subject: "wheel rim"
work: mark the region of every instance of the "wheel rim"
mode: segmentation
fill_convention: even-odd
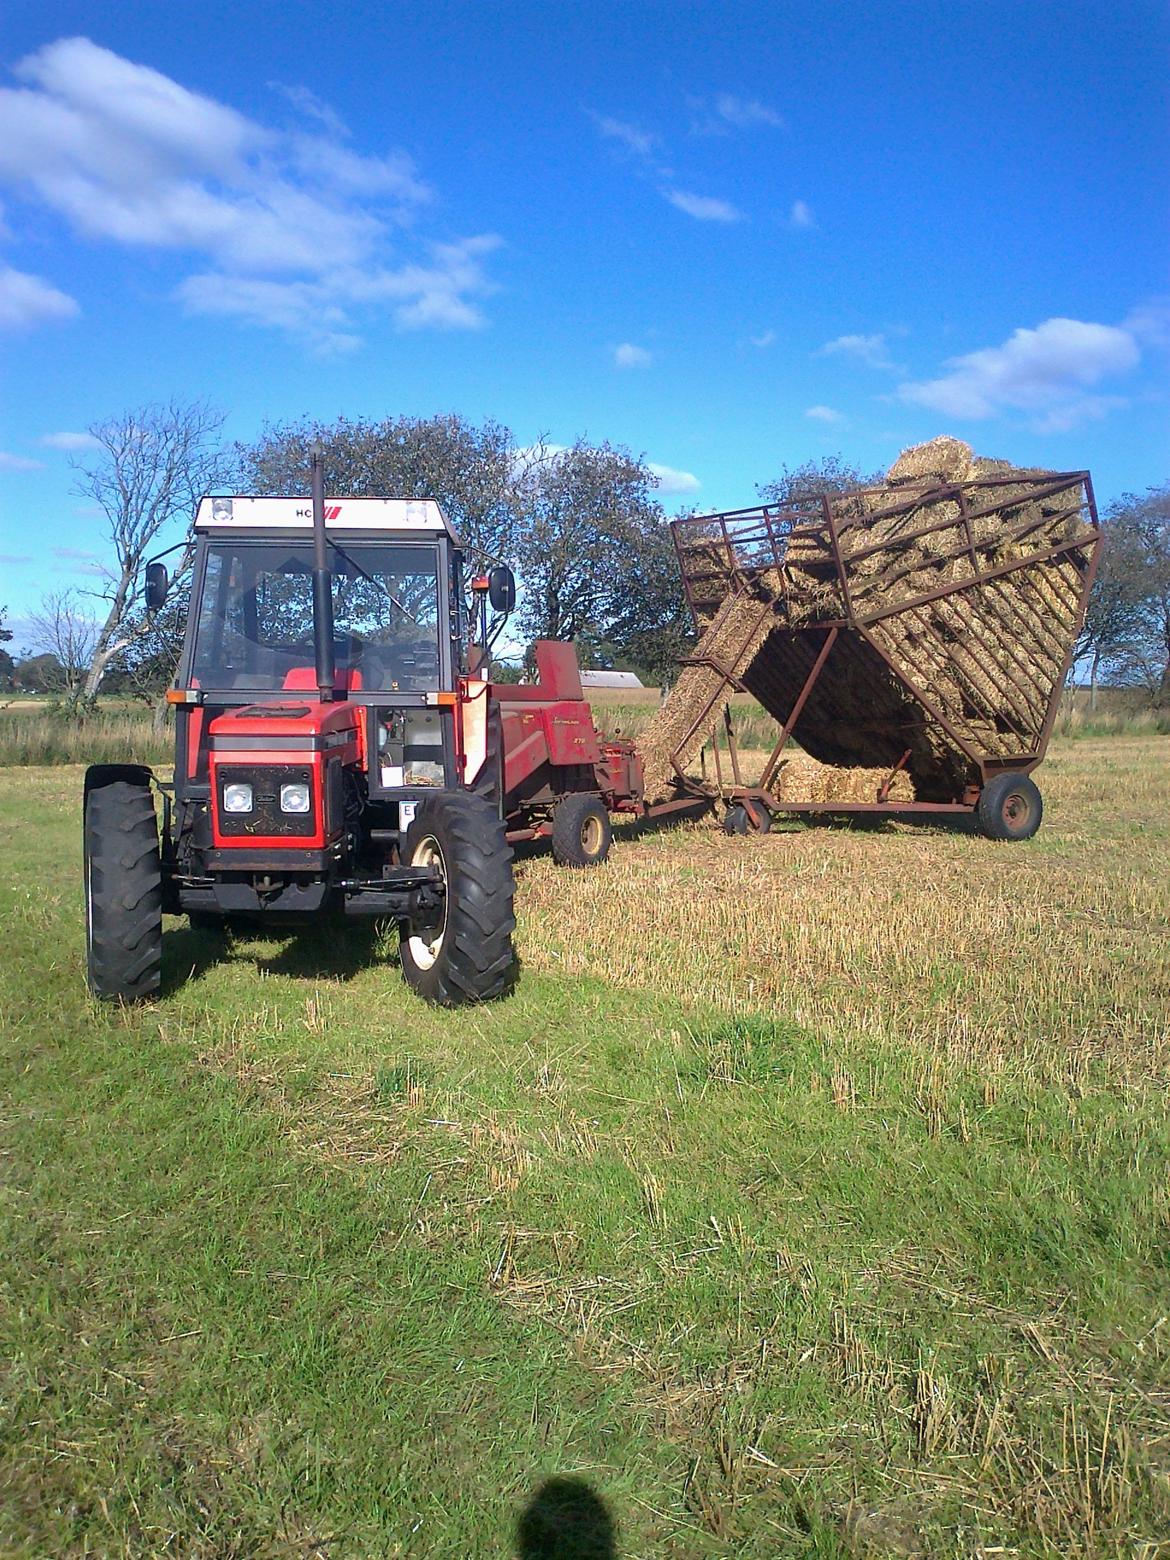
[[[1032,811],[1029,799],[1022,792],[1014,791],[1005,796],[1002,808],[1002,816],[1005,826],[1015,833],[1026,827],[1030,821]]]
[[[447,895],[443,894],[442,916],[436,927],[413,933],[407,938],[407,945],[414,963],[420,970],[430,970],[440,957],[445,939],[448,912]],[[412,851],[410,865],[416,867],[437,867],[441,881],[446,884],[447,878],[445,860],[440,844],[434,836],[428,835],[419,840]]]
[[[594,814],[589,814],[583,821],[581,832],[581,846],[584,853],[589,856],[594,856],[600,853],[603,841],[603,827],[601,818]]]

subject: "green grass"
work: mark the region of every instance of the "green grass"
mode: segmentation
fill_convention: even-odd
[[[1010,849],[939,830],[806,830],[743,842],[691,828],[620,840],[609,868],[568,876],[535,851],[520,863],[522,986],[506,1004],[441,1015],[407,997],[388,941],[371,928],[228,943],[168,921],[165,996],[144,1011],[101,1010],[82,993],[76,770],[0,774],[4,845],[4,1270],[0,1285],[0,1553],[507,1555],[518,1513],[544,1477],[584,1478],[615,1515],[619,1555],[1158,1555],[1170,1522],[1167,1032],[1170,788],[1163,743],[1139,741],[1055,752],[1049,821],[1033,846]],[[1119,808],[1102,774],[1130,780]]]

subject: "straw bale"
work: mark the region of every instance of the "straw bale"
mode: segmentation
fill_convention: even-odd
[[[943,435],[902,451],[887,472],[887,482],[891,484],[914,481],[933,480],[944,482],[960,482],[970,480],[975,474],[974,467],[975,457],[971,446],[954,437]]]
[[[821,803],[835,801],[871,802],[877,800],[882,785],[889,777],[890,769],[858,766],[841,766],[824,764],[803,753],[783,760],[772,788],[774,794],[782,801]],[[893,801],[914,801],[915,793],[911,777],[903,770],[895,772],[887,797]]]
[[[685,664],[667,700],[637,743],[643,765],[646,801],[654,802],[668,798],[677,787],[675,760],[684,771],[706,743],[728,705],[733,690],[721,672],[707,665]],[[692,653],[696,659],[709,656],[737,678],[742,677],[774,625],[774,615],[754,595],[730,595]]]

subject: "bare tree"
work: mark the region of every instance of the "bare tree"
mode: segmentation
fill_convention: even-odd
[[[105,517],[113,558],[106,572],[106,588],[98,594],[108,607],[97,633],[80,698],[84,703],[93,700],[108,666],[140,636],[149,631],[149,621],[135,610],[135,588],[144,563],[169,527],[180,520],[188,529],[197,500],[226,477],[227,461],[216,442],[225,417],[205,401],[173,402],[145,406],[92,426],[89,430],[100,448],[90,456],[73,464],[80,477],[74,491],[98,505]],[[189,544],[171,574],[181,578],[191,565],[192,549]]]
[[[49,681],[53,684],[52,691],[61,693],[70,706],[81,702],[98,638],[98,624],[86,611],[75,590],[68,589],[44,595],[37,611],[29,615],[29,622],[36,640],[43,652],[57,661],[59,669],[52,667]]]

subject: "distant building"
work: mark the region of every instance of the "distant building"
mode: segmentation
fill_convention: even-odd
[[[642,689],[644,685],[635,673],[627,671],[598,670],[594,671],[581,671],[581,682],[584,689],[596,688],[623,689]]]

